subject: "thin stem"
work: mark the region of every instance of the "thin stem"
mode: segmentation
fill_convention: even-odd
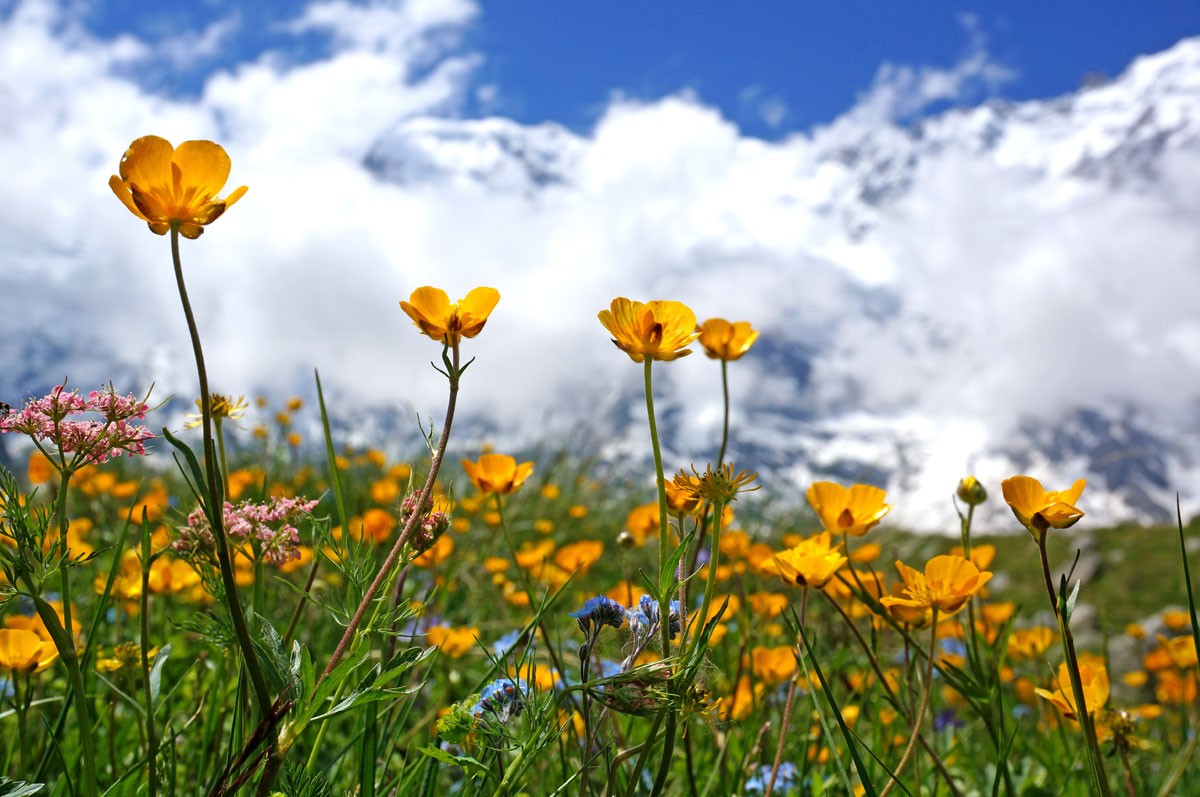
[[[698,621],[702,632],[703,626],[709,621],[709,611],[713,601],[718,565],[722,518],[724,511],[724,504],[717,503],[713,505],[713,530],[710,542],[710,555],[706,583],[701,607],[698,617]],[[695,643],[698,649],[699,635],[697,635]]]
[[[1054,588],[1049,565],[1044,532],[1038,543],[1044,579],[1047,587],[1049,597],[1054,608],[1062,642],[1079,724],[1083,732],[1093,782],[1098,794],[1108,797],[1111,793],[1103,762],[1093,719],[1088,709],[1069,620],[1060,604],[1063,599]]]
[[[664,588],[662,583],[667,574],[668,549],[669,543],[668,516],[663,463],[654,409],[652,382],[652,358],[646,357],[644,361],[644,388],[651,441],[654,459],[659,508],[659,619],[663,659],[669,658],[670,652],[670,601],[673,590]],[[661,790],[665,775],[673,749],[675,729],[674,714],[667,716],[666,736],[658,775],[652,795],[658,794]],[[648,747],[653,745],[655,725],[647,742]]]
[[[777,747],[764,797],[771,797],[783,756],[787,733],[792,713],[799,671],[797,671],[790,680],[788,693],[782,719]],[[802,592],[799,620],[801,626],[805,625],[808,596],[808,588],[806,584]],[[799,639],[796,644],[799,648]]]
[[[938,608],[935,604],[931,610],[931,621],[930,644],[925,675],[924,689],[919,709],[913,723],[913,732],[907,746],[888,783],[880,793],[880,797],[885,797],[899,781],[900,776],[907,765],[916,747],[917,741],[921,735],[921,729],[928,706],[932,690],[932,682],[937,638]]]
[[[423,517],[422,511],[413,511],[402,532],[363,597],[326,667],[319,678],[318,683],[330,674],[341,659],[353,638],[369,606],[389,576],[410,536]],[[452,360],[449,372],[449,396],[445,420],[439,441],[431,459],[429,474],[415,504],[418,510],[423,509],[430,499],[444,456],[453,422],[461,374],[459,346],[456,341],[450,348]]]
[[[827,592],[822,590],[822,594],[841,616],[864,652],[879,682],[892,704],[902,708],[902,703],[890,685],[877,657],[860,630],[841,604]],[[923,748],[930,756],[954,797],[960,797],[960,793],[944,763],[922,733],[919,740]],[[1006,783],[1009,779],[1006,762],[1002,762]],[[909,644],[906,637],[905,645]],[[1013,793],[1011,788],[1008,793]]]
[[[148,776],[148,797],[156,797],[159,785],[157,767],[158,743],[154,720],[154,707],[150,681],[149,640],[149,601],[150,587],[151,541],[145,511],[143,510],[143,532],[141,549],[142,581],[140,616],[140,659],[143,691],[145,702],[145,731],[147,742]]]
[[[257,657],[241,605],[224,526],[224,510],[221,485],[212,433],[212,409],[204,357],[198,329],[186,289],[180,255],[178,222],[172,222],[170,239],[173,263],[178,289],[190,336],[197,369],[201,402],[203,445],[206,485],[206,499],[208,520],[213,533],[221,578],[237,641],[245,662],[260,713],[264,719],[271,716],[272,704],[270,690]]]
[[[728,442],[729,430],[730,400],[727,373],[727,360],[721,359],[721,368],[723,399],[723,427],[721,443],[715,465],[718,467],[723,464]]]

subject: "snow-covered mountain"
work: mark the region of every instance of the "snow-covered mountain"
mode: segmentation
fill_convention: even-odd
[[[813,233],[785,255],[805,260],[809,275],[842,284],[834,293],[850,306],[818,309],[815,319],[768,328],[752,356],[755,373],[735,415],[733,452],[740,460],[803,485],[812,478],[864,479],[886,484],[908,500],[903,522],[952,529],[949,497],[956,477],[976,468],[994,479],[1024,471],[1042,474],[1049,485],[1088,476],[1088,503],[1101,518],[1169,519],[1179,490],[1195,510],[1200,438],[1195,409],[1200,398],[1200,297],[1171,325],[1182,364],[1192,365],[1191,392],[1165,408],[1139,404],[1144,391],[1051,398],[1048,413],[1024,396],[996,436],[994,417],[971,418],[970,413],[1002,413],[1006,404],[1003,385],[987,386],[991,400],[968,400],[967,413],[944,413],[928,397],[905,392],[883,398],[850,368],[829,368],[829,348],[862,365],[881,355],[925,371],[933,391],[946,400],[936,374],[961,350],[955,325],[921,307],[929,300],[898,280],[939,277],[942,265],[926,263],[920,244],[928,243],[933,260],[995,257],[961,248],[965,242],[933,234],[925,241],[906,241],[903,229],[943,210],[951,223],[999,227],[994,234],[1018,236],[1026,207],[1006,216],[1005,204],[1036,203],[1047,216],[1070,217],[1092,205],[1099,217],[1152,212],[1178,231],[1176,241],[1163,241],[1172,261],[1146,275],[1177,280],[1181,291],[1195,286],[1200,263],[1194,259],[1200,197],[1200,39],[1191,39],[1163,53],[1137,59],[1118,79],[1091,83],[1072,95],[1028,103],[995,100],[894,125],[864,112],[851,112],[828,126],[777,144],[749,143],[786,168],[768,183],[764,204],[786,205]],[[589,152],[602,144],[551,124],[529,127],[495,117],[484,120],[413,119],[402,122],[379,141],[364,163],[379,179],[407,186],[452,182],[466,191],[520,197],[533,204],[551,188],[583,202],[608,187],[590,171]],[[712,456],[716,408],[690,383],[668,387],[668,445],[681,463]],[[717,269],[740,268],[753,280],[761,270],[785,269],[778,250],[751,235],[698,246],[689,274],[695,280]],[[614,399],[606,419],[613,457],[642,451],[633,382]],[[951,167],[956,175],[973,173],[979,182],[956,187],[962,197],[993,194],[983,205],[999,215],[928,206]],[[847,331],[865,325],[900,340],[894,349],[864,355]],[[815,308],[782,293],[774,318],[804,318]],[[1030,379],[1055,366],[1053,338],[1032,355]],[[1069,238],[1059,251],[1012,279],[1028,279],[1056,268],[1051,257],[1072,257]],[[1130,329],[1129,345],[1155,346],[1148,330]],[[1042,260],[1035,248],[1017,250],[1014,260]],[[1021,295],[1019,288],[994,299],[1003,303]],[[813,380],[837,377],[834,389]],[[1107,367],[1102,353],[1093,368]]]
[[[729,368],[733,405],[731,457],[798,501],[812,479],[868,480],[890,488],[896,521],[916,528],[955,530],[950,496],[959,477],[974,471],[997,496],[983,523],[1009,529],[999,502],[999,479],[1022,471],[1055,488],[1086,475],[1085,509],[1099,521],[1169,518],[1178,490],[1189,513],[1200,506],[1200,38],[1135,61],[1121,76],[1062,97],[1021,103],[1001,100],[896,118],[877,100],[889,86],[874,86],[856,107],[825,126],[772,143],[747,137],[695,97],[686,94],[648,103],[615,102],[586,136],[555,125],[409,115],[313,177],[277,187],[256,184],[231,217],[294,200],[298,208],[274,243],[228,224],[204,240],[204,266],[189,266],[211,359],[242,392],[302,390],[315,359],[347,418],[409,400],[428,413],[427,395],[385,398],[419,388],[404,368],[423,367],[430,354],[396,338],[406,319],[364,333],[362,294],[389,293],[399,284],[497,284],[504,296],[501,310],[473,345],[472,378],[493,387],[481,398],[464,389],[463,427],[502,446],[527,444],[543,431],[589,429],[612,461],[648,461],[638,370],[606,342],[593,316],[613,295],[685,299],[700,315],[751,320],[763,335],[752,352]],[[189,352],[178,333],[173,285],[165,271],[135,287],[92,266],[94,242],[42,243],[14,223],[0,222],[0,401],[43,391],[66,374],[81,388],[111,379],[187,392]],[[715,453],[721,426],[719,369],[698,354],[654,371],[669,468],[703,463]],[[104,262],[147,257],[122,237]],[[146,342],[147,313],[175,336]],[[132,303],[137,303],[138,323],[112,323]],[[262,245],[251,269],[232,256]],[[391,365],[392,348],[410,357],[401,368]],[[42,263],[63,260],[47,282]]]

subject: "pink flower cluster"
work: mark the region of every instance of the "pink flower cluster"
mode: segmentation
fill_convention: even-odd
[[[425,505],[420,511],[421,518],[411,533],[409,543],[416,553],[422,553],[433,545],[444,533],[449,528],[450,518],[446,513],[431,509],[432,501],[427,501]],[[414,513],[418,513],[417,504],[418,495],[410,495],[401,503],[401,522],[406,525],[411,519]]]
[[[260,504],[248,501],[235,505],[228,502],[224,504],[223,521],[227,534],[231,539],[241,541],[258,540],[263,560],[276,565],[299,558],[299,534],[293,523],[316,507],[319,501],[297,498],[272,498],[269,502]],[[172,546],[180,554],[190,554],[199,550],[212,551],[215,545],[210,525],[201,508],[197,507],[188,517],[186,526],[179,528],[179,536]]]
[[[62,453],[72,455],[90,463],[100,463],[123,453],[145,455],[144,441],[155,436],[145,427],[130,423],[131,419],[143,420],[148,409],[144,402],[134,396],[121,396],[110,386],[107,390],[93,391],[85,398],[78,391],[66,390],[65,385],[58,385],[45,397],[29,400],[21,410],[0,413],[0,433],[19,432],[27,435],[40,444],[45,444]],[[77,418],[88,413],[94,417]]]

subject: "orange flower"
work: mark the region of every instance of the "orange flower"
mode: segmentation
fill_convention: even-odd
[[[533,470],[533,462],[526,462],[518,465],[513,457],[500,454],[482,454],[476,463],[463,459],[462,464],[468,476],[480,491],[490,494],[510,494],[520,487],[531,474]]]
[[[467,627],[453,628],[443,625],[436,625],[428,629],[427,638],[430,643],[438,648],[441,653],[451,658],[458,658],[473,648],[480,633],[478,627]]]
[[[638,363],[647,359],[669,361],[691,354],[691,350],[687,348],[698,336],[695,315],[691,309],[678,301],[652,301],[645,304],[619,296],[613,300],[609,310],[599,311],[598,318],[613,337],[613,343]]]
[[[751,671],[758,679],[768,685],[775,685],[786,682],[796,671],[796,661],[792,646],[785,646],[770,648],[758,646],[751,651]]]
[[[555,553],[554,561],[559,567],[568,572],[585,571],[595,562],[599,560],[603,554],[604,546],[602,542],[591,540],[581,540],[564,546]]]
[[[834,482],[815,482],[807,492],[807,499],[820,518],[825,528],[832,532],[840,532],[860,537],[877,524],[890,511],[890,505],[883,503],[887,492],[880,488],[863,484],[857,484],[847,488]]]
[[[733,694],[721,700],[720,710],[727,720],[738,721],[748,716],[765,690],[765,686],[760,683],[753,683],[748,676],[744,676],[738,680]]]
[[[118,175],[110,177],[109,187],[134,215],[146,221],[152,232],[162,235],[175,226],[185,238],[196,239],[203,233],[204,226],[213,222],[244,195],[248,188],[241,186],[223,200],[217,196],[227,181],[231,165],[230,159],[222,147],[210,141],[185,141],[176,149],[166,140],[156,136],[144,136],[133,141],[122,158]]]
[[[701,483],[699,478],[682,470],[676,474],[665,485],[666,499],[669,510],[674,513],[692,515],[698,515],[704,504],[704,500],[700,490]]]
[[[698,340],[709,358],[730,361],[737,360],[751,348],[760,334],[750,326],[749,322],[730,322],[721,318],[712,318],[707,320],[700,326]]]
[[[900,596],[888,596],[880,599],[881,604],[888,607],[900,605],[915,608],[936,608],[944,615],[948,616],[962,609],[970,599],[992,577],[992,573],[980,570],[970,561],[960,556],[944,555],[929,559],[924,574],[897,561],[896,566],[904,582]]]
[[[481,331],[500,298],[500,294],[496,289],[488,287],[478,287],[470,291],[466,297],[452,304],[446,292],[438,288],[425,286],[413,291],[408,302],[402,300],[399,305],[424,334],[449,346],[457,346],[462,337],[473,338]]]
[[[27,468],[27,476],[30,484],[35,485],[45,484],[50,482],[55,472],[55,468],[51,461],[43,454],[39,451],[35,449],[29,456]]]
[[[1017,518],[1040,543],[1049,528],[1065,529],[1075,524],[1085,514],[1074,506],[1086,485],[1085,479],[1078,479],[1069,489],[1061,491],[1046,491],[1038,480],[1028,476],[1016,476],[1002,481],[1003,496]]]

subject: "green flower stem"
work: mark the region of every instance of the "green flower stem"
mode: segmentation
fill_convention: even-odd
[[[698,621],[701,631],[709,619],[708,613],[713,601],[719,557],[719,548],[722,520],[725,504],[716,502],[711,508],[713,517],[710,545],[710,556],[708,564],[708,571],[702,603],[698,617]],[[699,633],[694,638],[695,645],[690,652],[689,659],[698,651],[699,641]]]
[[[75,651],[71,605],[71,596],[69,572],[70,566],[64,563],[61,569],[61,586],[63,610],[62,623],[51,606],[41,598],[33,583],[27,580],[27,587],[34,598],[37,611],[48,631],[68,674],[68,679],[80,725],[79,734],[82,749],[83,767],[83,794],[94,797],[99,793],[94,742],[91,731],[93,720],[79,659]],[[67,533],[69,524],[66,513],[66,503],[72,468],[60,458],[60,482],[55,511],[64,557],[68,556]]]
[[[142,580],[140,622],[140,658],[143,694],[145,702],[145,731],[147,743],[148,778],[148,797],[156,797],[159,786],[157,767],[158,741],[154,719],[154,705],[150,682],[149,639],[149,607],[151,552],[151,538],[145,509],[142,511],[141,569]]]
[[[353,640],[367,610],[390,575],[413,531],[422,519],[421,511],[414,511],[363,597],[335,650],[320,677],[318,683],[328,676],[336,666]],[[445,420],[438,444],[431,458],[429,474],[415,504],[417,508],[424,508],[430,499],[445,454],[454,417],[461,374],[459,346],[456,342],[450,346],[451,360],[447,373],[449,384],[449,396]]]
[[[670,601],[673,590],[661,588],[668,571],[668,517],[663,463],[655,416],[652,386],[652,358],[646,357],[644,361],[644,386],[649,426],[654,459],[659,508],[659,619],[663,659],[670,656]],[[661,794],[673,751],[676,726],[676,714],[671,710],[666,719],[664,746],[657,777],[650,797]],[[653,731],[647,742],[649,748],[654,743]]]
[[[1091,776],[1095,793],[1104,797],[1111,797],[1111,791],[1105,770],[1093,719],[1087,707],[1073,637],[1069,623],[1069,617],[1065,616],[1065,604],[1060,608],[1061,595],[1054,589],[1046,546],[1046,536],[1044,531],[1037,541],[1044,578],[1050,600],[1056,616],[1068,671],[1079,724],[1083,731]]]
[[[776,782],[777,774],[782,762],[786,739],[794,704],[796,689],[796,684],[800,674],[798,667],[790,681],[782,719],[777,747],[764,797],[771,797]],[[805,625],[809,591],[806,584],[802,592],[799,620],[801,626]],[[795,645],[799,647],[799,639]]]
[[[499,494],[493,494],[496,511],[500,518],[500,527],[516,571],[532,608],[534,599],[533,584],[529,574],[520,565],[517,560],[516,549],[504,510],[503,502]],[[565,676],[566,671],[560,659],[556,648],[542,620],[540,612],[534,612],[538,628],[544,640],[553,665],[561,677]],[[572,708],[574,708],[574,699],[572,699]]]
[[[213,533],[221,578],[237,642],[247,668],[260,714],[265,719],[272,715],[272,701],[269,688],[254,648],[240,600],[224,526],[222,491],[212,430],[212,410],[206,368],[199,334],[185,284],[179,249],[179,221],[171,221],[171,249],[175,275],[195,358],[200,389],[204,461],[206,481],[206,512]]]
[[[925,678],[924,689],[919,708],[913,722],[913,731],[907,746],[888,783],[880,793],[880,797],[886,797],[899,782],[899,778],[906,767],[916,747],[917,742],[921,735],[921,730],[928,707],[932,690],[932,683],[937,641],[938,608],[935,604],[931,609],[931,622],[930,641]]]
[[[716,461],[714,466],[719,467],[723,464],[728,442],[729,434],[729,426],[730,404],[729,391],[727,373],[727,360],[721,359],[721,368],[723,399],[723,427],[721,443]]]
[[[80,723],[79,732],[83,761],[83,793],[89,797],[96,797],[99,793],[96,778],[96,760],[92,728],[93,724],[79,661],[74,648],[73,635],[64,629],[54,609],[34,591],[34,585],[27,581],[27,585],[34,598],[35,608],[51,636],[68,673],[68,678]]]
[[[655,416],[652,386],[652,358],[646,357],[644,361],[644,386],[650,434],[654,460],[659,509],[659,576],[660,584],[667,571],[669,539],[668,516],[664,470],[660,445]],[[670,652],[669,613],[669,604],[673,590],[666,589],[659,592],[660,612],[660,626],[663,658],[668,657]]]
[[[55,512],[63,555],[69,557],[68,535],[69,521],[66,511],[67,496],[72,470],[70,466],[65,466],[60,469],[60,482]],[[70,565],[60,567],[63,623],[73,644],[72,597],[70,578]]]
[[[868,660],[873,671],[891,703],[897,706],[901,706],[901,701],[890,685],[874,651],[858,627],[842,605],[822,589],[821,593],[832,607],[836,610],[852,633]],[[946,784],[953,797],[961,797],[961,793],[955,784],[953,777],[942,760],[922,733],[918,740],[925,751],[931,758]],[[1006,761],[1002,765],[1006,783],[1010,782]],[[1007,794],[1015,794],[1013,790],[1009,788]],[[848,586],[850,584],[844,579],[839,579]],[[988,731],[993,731],[989,724]]]
[[[723,401],[723,426],[722,437],[717,458],[713,464],[717,469],[723,464],[729,437],[729,425],[730,403],[727,373],[727,361],[722,358],[721,363]],[[699,552],[704,542],[704,537],[707,530],[707,514],[712,508],[706,508],[702,516],[697,537],[695,541],[695,547],[689,559],[689,572],[695,572],[697,567]]]

